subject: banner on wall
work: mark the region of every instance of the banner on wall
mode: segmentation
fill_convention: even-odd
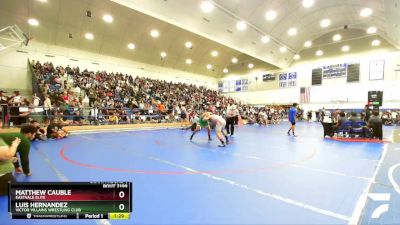
[[[219,81],[221,82],[218,82],[218,92],[221,93],[223,92],[223,82]]]
[[[286,86],[291,87],[296,87],[297,85],[297,73],[295,72],[291,72],[293,73],[288,73],[288,85]]]
[[[383,60],[376,60],[374,61],[370,61],[369,68],[369,80],[383,80],[384,78],[384,69],[385,61]]]
[[[263,80],[264,82],[269,81],[274,81],[276,79],[275,74],[263,74]]]
[[[281,73],[279,76],[279,87],[281,88],[292,87],[296,87],[297,85],[297,72],[291,72],[289,73]]]
[[[238,92],[242,91],[242,80],[236,80],[236,84],[235,91]]]
[[[248,86],[249,84],[248,79],[243,79],[242,82],[242,91],[248,91]]]
[[[335,78],[341,77],[345,77],[347,74],[347,64],[345,63],[343,64],[337,64],[325,66],[322,67],[322,74],[324,79]]]
[[[279,74],[279,87],[282,88],[286,88],[287,86],[287,74],[285,73],[281,73],[283,74]]]
[[[223,92],[229,92],[229,81],[224,81],[223,84]]]
[[[218,91],[224,93],[233,92],[237,92],[248,91],[248,86],[249,84],[248,79],[240,79],[236,80],[231,80],[220,82],[218,84]]]

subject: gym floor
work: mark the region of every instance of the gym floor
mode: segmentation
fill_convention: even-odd
[[[0,224],[117,224],[346,224],[359,222],[365,224],[389,224],[400,223],[400,207],[394,203],[400,201],[400,190],[396,182],[400,183],[400,143],[356,143],[340,142],[323,138],[322,126],[318,123],[300,122],[297,126],[297,137],[287,136],[288,123],[266,127],[257,125],[239,126],[229,145],[225,148],[219,148],[217,139],[213,133],[213,141],[208,142],[206,131],[201,131],[189,142],[190,131],[178,129],[167,129],[81,134],[75,134],[64,140],[33,143],[30,156],[33,177],[17,176],[18,181],[133,181],[133,210],[130,221],[74,220],[57,221],[51,220],[11,220],[7,212],[7,197],[0,197]],[[394,127],[385,127],[384,132],[385,139],[392,140],[393,135],[399,135]],[[382,204],[388,204],[388,210],[382,210],[378,218],[376,210]],[[378,194],[381,198],[373,198],[373,194]]]

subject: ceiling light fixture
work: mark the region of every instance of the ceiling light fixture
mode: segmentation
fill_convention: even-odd
[[[371,44],[373,46],[379,46],[381,43],[381,41],[377,39],[376,39],[372,41]]]
[[[211,56],[216,57],[218,56],[218,51],[215,51],[215,50],[211,52]]]
[[[335,34],[332,39],[334,41],[340,41],[342,38],[343,37],[339,34]]]
[[[207,1],[202,1],[200,5],[200,7],[204,13],[210,13],[212,10],[213,12],[214,6],[212,3],[213,2]]]
[[[360,12],[360,16],[362,17],[366,17],[370,16],[373,12],[374,11],[370,8],[363,8]]]
[[[304,47],[308,48],[312,46],[312,41],[307,41],[304,43]]]
[[[186,59],[186,64],[192,64],[192,60],[190,59]]]
[[[326,28],[326,27],[330,26],[331,22],[329,19],[324,19],[320,21],[320,25],[322,28]]]
[[[238,59],[234,57],[231,59],[232,64],[233,62],[235,65],[238,61]]]
[[[263,36],[262,38],[261,36],[261,42],[264,43],[268,43],[270,40],[271,39],[267,36]]]
[[[212,65],[211,64],[207,64],[206,68],[209,70],[212,69]]]
[[[309,8],[314,5],[315,1],[313,0],[303,0],[302,3],[303,7],[308,8]]]
[[[236,28],[241,31],[245,30],[247,28],[247,24],[243,21],[238,21],[236,25]]]
[[[94,35],[92,33],[88,32],[89,33],[85,33],[85,38],[89,40],[93,40],[94,39]]]
[[[295,60],[299,60],[300,59],[300,55],[299,54],[295,54],[293,58]]]
[[[193,46],[191,42],[189,41],[188,41],[185,43],[185,47],[189,49],[192,49],[192,45]]]
[[[165,52],[161,52],[160,54],[161,58],[165,58],[167,55],[167,53]]]
[[[350,49],[351,48],[347,45],[343,45],[345,46],[342,46],[341,50],[344,52],[348,52]]]
[[[159,33],[158,30],[152,30],[150,33],[150,35],[154,38],[158,38],[159,37]]]
[[[129,43],[128,46],[128,48],[132,50],[135,49],[135,45],[133,43]]]
[[[39,25],[39,21],[37,19],[31,18],[29,20],[28,18],[28,23],[33,26],[38,26]]]
[[[274,10],[270,10],[266,12],[265,15],[265,19],[269,21],[270,21],[274,20],[277,16],[277,14]]]
[[[228,73],[230,71],[226,68],[224,68],[223,71],[223,73]]]
[[[370,26],[367,30],[368,35],[369,34],[373,34],[377,32],[377,28],[373,26],[371,28]]]
[[[287,50],[287,48],[283,46],[281,47],[279,48],[281,49],[279,49],[281,53],[285,53]]]
[[[107,14],[104,14],[106,15],[102,15],[104,16],[102,17],[104,21],[108,23],[112,23],[113,21],[113,17],[111,15]]]
[[[249,70],[250,68],[251,70],[254,66],[254,64],[250,63],[248,65]]]
[[[315,54],[317,55],[315,56],[322,56],[323,55],[323,51],[321,50],[317,50]]]
[[[288,35],[291,36],[293,36],[297,34],[297,29],[295,28],[290,28],[288,31]]]

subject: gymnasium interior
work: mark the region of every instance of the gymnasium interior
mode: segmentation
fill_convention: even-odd
[[[400,224],[400,5],[398,0],[0,0],[0,225],[48,225],[91,224],[104,225],[257,224],[312,224],[387,225]]]

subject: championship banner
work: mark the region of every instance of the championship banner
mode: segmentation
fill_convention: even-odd
[[[248,91],[248,86],[249,84],[248,79],[243,79],[242,82],[242,91]]]
[[[241,92],[242,90],[242,80],[236,80],[236,86],[235,91],[237,92]]]
[[[288,78],[286,73],[283,73],[279,75],[279,87],[282,88],[286,88],[287,86],[287,78]]]
[[[223,84],[223,91],[224,93],[229,92],[229,81],[224,81]]]
[[[223,82],[218,82],[218,92],[221,93],[223,92]]]
[[[288,73],[288,87],[296,87],[297,85],[297,73],[295,72],[291,72],[293,73]]]

